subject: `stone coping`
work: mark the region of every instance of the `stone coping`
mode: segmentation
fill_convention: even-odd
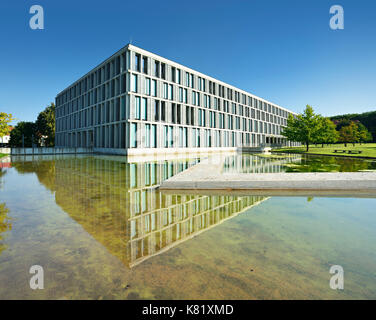
[[[335,173],[331,172],[289,173],[222,173],[223,163],[223,158],[216,162],[211,159],[206,159],[198,164],[180,173],[161,183],[160,190],[220,190],[228,192],[235,191],[249,192],[262,192],[266,191],[283,194],[298,192],[305,192],[308,194],[342,194],[346,196],[350,196],[355,193],[376,196],[376,172],[345,172]]]

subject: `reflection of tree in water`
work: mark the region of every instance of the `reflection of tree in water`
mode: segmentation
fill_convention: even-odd
[[[12,167],[16,169],[19,174],[35,173],[37,176],[40,183],[47,187],[50,191],[55,191],[55,160],[48,160],[46,161],[30,161],[20,162],[22,161],[12,163]]]
[[[0,168],[0,189],[2,186],[2,178],[6,173],[5,169],[4,171],[3,168]]]
[[[309,155],[311,156],[306,156],[301,159],[300,163],[288,164],[286,165],[287,169],[287,172],[328,172],[332,171],[339,172],[356,172],[362,170],[376,170],[376,161],[369,161],[362,159],[357,159],[341,157],[323,156],[313,156]]]
[[[8,215],[9,211],[11,211],[7,208],[5,203],[0,203],[0,254],[7,247],[1,243],[4,238],[3,232],[4,233],[7,231],[11,230],[12,226],[11,222],[10,224],[10,219]],[[2,179],[1,179],[5,174],[7,172],[2,169],[0,169],[0,186],[2,183]]]

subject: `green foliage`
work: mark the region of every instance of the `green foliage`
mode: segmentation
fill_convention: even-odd
[[[22,147],[23,145],[23,138],[24,140],[24,147],[32,147],[33,142],[35,145],[37,142],[36,127],[35,123],[31,122],[19,122],[10,133],[10,139],[9,143],[11,147]]]
[[[339,141],[342,142],[347,146],[347,143],[354,143],[358,141],[358,128],[354,121],[349,123],[351,124],[342,127],[339,131]]]
[[[8,114],[4,112],[0,112],[0,138],[9,134],[9,123],[15,120],[12,115],[13,114]]]
[[[312,145],[311,144],[308,154],[315,154],[330,155],[334,157],[341,156],[341,157],[358,158],[372,158],[376,159],[376,143],[355,144],[355,146],[351,146],[351,148],[345,148],[344,144],[336,143],[338,144],[323,146],[325,147]],[[284,147],[286,148],[274,149],[271,151],[278,153],[295,153],[293,154],[302,153],[306,153],[305,147]],[[338,150],[348,150],[361,151],[363,152],[358,154],[340,153],[336,153],[333,151]]]
[[[330,144],[334,143],[338,141],[339,135],[336,129],[336,125],[328,118],[321,117],[320,119],[318,131],[316,138],[316,143],[321,143],[324,147],[324,144]]]
[[[44,111],[40,112],[35,123],[36,125],[36,129],[38,138],[41,139],[43,135],[44,136],[46,137],[45,142],[45,146],[49,147],[53,147],[54,146],[55,136],[55,105],[56,104],[52,103],[50,105],[46,107]]]
[[[362,143],[363,142],[371,142],[373,139],[372,135],[368,130],[363,124],[359,122],[357,125],[358,142]]]
[[[295,117],[290,115],[287,121],[287,126],[283,129],[281,134],[291,141],[295,141],[303,143],[306,145],[307,151],[309,150],[309,145],[310,143],[318,140],[319,134],[320,125],[322,117],[319,115],[315,114],[313,109],[311,106],[307,105],[303,113]]]
[[[335,121],[344,119],[350,121],[350,120],[354,121],[358,121],[362,123],[367,129],[371,134],[373,139],[372,141],[376,142],[376,111],[370,111],[372,112],[367,112],[359,114],[348,114],[335,116],[331,117],[331,120]],[[339,130],[338,126],[337,124],[337,129]]]
[[[48,147],[53,147],[55,138],[55,105],[53,102],[42,111],[40,112],[35,123],[33,122],[19,122],[11,132],[10,137],[9,143],[11,147],[25,147],[40,146],[43,138],[45,143],[44,145]]]

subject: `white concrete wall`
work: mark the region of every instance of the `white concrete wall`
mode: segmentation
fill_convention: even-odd
[[[11,155],[46,155],[65,154],[88,154],[93,152],[94,151],[90,148],[11,148]]]
[[[0,143],[4,143],[5,144],[9,143],[10,137],[10,135],[5,136],[1,137],[0,138]]]
[[[10,150],[12,149],[9,148],[0,148],[0,153],[5,154],[10,154]]]

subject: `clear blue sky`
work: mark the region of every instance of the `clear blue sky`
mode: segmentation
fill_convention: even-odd
[[[221,0],[159,1],[98,1],[42,0],[26,1],[2,0],[0,6],[1,13],[0,24],[0,111],[13,113],[18,120],[34,121],[38,113],[55,98],[56,94],[132,40],[133,44],[166,57],[300,113],[306,104],[311,104],[320,114],[329,115],[376,110],[376,0],[343,1],[333,0],[272,0],[225,1]],[[345,15],[345,29],[333,31],[329,27],[329,7],[335,4],[343,5]],[[29,26],[29,8],[35,4],[43,5],[45,17],[45,30],[31,30]]]

